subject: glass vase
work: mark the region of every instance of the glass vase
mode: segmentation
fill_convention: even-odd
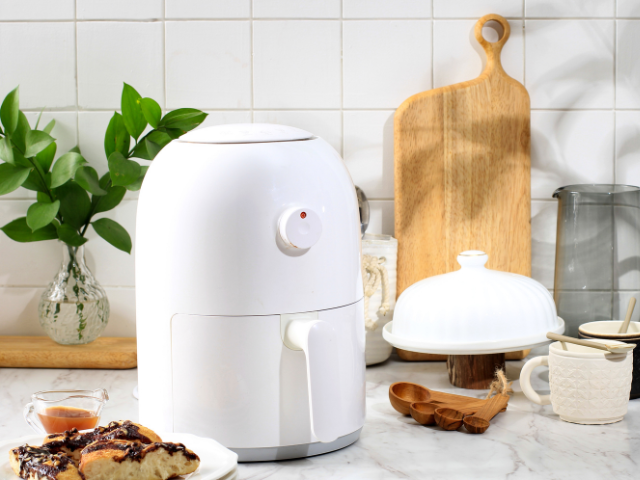
[[[558,314],[566,323],[565,335],[578,337],[580,325],[590,322],[608,320],[623,320],[630,298],[640,299],[640,187],[610,184],[597,185],[571,185],[559,188],[553,195],[559,200],[555,267],[554,294]],[[640,309],[636,308],[631,321],[637,321],[640,315]]]
[[[104,290],[95,279],[85,263],[84,252],[84,246],[72,247],[63,243],[63,260],[60,269],[41,297],[38,308],[40,324],[50,338],[60,344],[69,345],[90,343],[99,337],[107,326],[110,310],[108,299]]]

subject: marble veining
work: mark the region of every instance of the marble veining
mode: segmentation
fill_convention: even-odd
[[[388,400],[388,387],[392,382],[403,380],[419,383],[431,388],[481,397],[486,392],[457,389],[449,384],[444,363],[409,363],[401,361],[394,355],[388,362],[367,369],[367,419],[360,441],[345,449],[316,457],[290,461],[243,464],[239,465],[239,478],[247,480],[365,479],[370,480],[403,479],[545,479],[582,480],[594,478],[638,479],[640,442],[640,400],[630,401],[628,414],[622,422],[609,425],[576,425],[561,421],[550,406],[540,406],[527,401],[520,389],[518,381],[514,382],[514,393],[507,412],[498,415],[485,435],[472,435],[463,431],[445,432],[436,427],[420,427],[409,417],[403,417],[392,409]],[[31,434],[31,430],[22,420],[22,408],[29,400],[30,394],[39,390],[69,388],[107,388],[111,399],[103,411],[102,423],[122,419],[138,420],[137,401],[130,395],[136,383],[137,371],[14,369],[0,369],[0,441]],[[549,392],[547,368],[538,368],[532,376],[532,385],[543,393]],[[508,362],[507,376],[516,379],[524,362]],[[539,354],[544,354],[546,349],[540,349]]]

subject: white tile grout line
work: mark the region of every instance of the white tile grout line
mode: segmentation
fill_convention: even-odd
[[[345,91],[344,78],[344,23],[343,19],[344,11],[344,0],[340,0],[340,65],[341,73],[340,78],[341,84],[340,111],[341,133],[340,154],[343,162],[345,157],[344,140],[344,100]]]
[[[75,59],[75,72],[76,94],[76,145],[79,145],[80,141],[79,124],[79,113],[80,109],[79,104],[79,80],[78,57],[78,46],[79,44],[78,39],[77,16],[77,0],[74,0],[74,39],[75,43],[74,47]]]
[[[434,59],[435,45],[435,33],[434,10],[434,6],[435,0],[431,0],[431,49],[431,84],[430,88],[433,89],[435,88],[435,64]]]
[[[254,76],[255,74],[254,57],[255,59],[254,50],[254,32],[253,9],[253,0],[250,0],[249,4],[250,12],[250,46],[249,44],[250,52],[250,113],[251,123],[254,123],[254,92],[255,80]]]
[[[449,21],[462,20],[478,20],[478,17],[396,17],[358,18],[343,18],[339,17],[331,18],[300,17],[270,18],[226,18],[222,17],[216,18],[152,18],[130,19],[79,19],[78,23],[93,23],[97,22],[112,23],[130,22],[147,23],[167,21],[184,22],[238,21],[239,22],[252,20],[264,22],[275,21],[333,21],[342,20],[346,22],[385,21],[401,21],[424,20]],[[593,20],[614,20],[618,19],[629,20],[640,20],[640,16],[634,17],[618,17],[614,16],[602,17],[523,17],[528,20],[542,21],[551,20],[557,21],[568,20],[590,21]],[[63,23],[75,20],[70,18],[66,19],[46,20],[47,19],[32,20],[0,20],[0,24],[23,23]],[[523,16],[505,16],[506,20],[521,20]]]
[[[168,108],[167,87],[167,70],[168,72],[167,63],[166,48],[167,42],[167,28],[165,19],[166,15],[166,0],[162,0],[162,30],[163,40],[162,45],[163,67],[163,81],[164,103],[164,107],[165,113]]]
[[[523,57],[523,63],[522,67],[523,73],[523,85],[526,90],[526,20],[525,16],[526,6],[526,0],[522,0],[522,29],[523,47],[522,51]]]
[[[396,111],[395,107],[371,107],[367,108],[361,107],[341,108],[272,108],[267,107],[263,108],[253,108],[254,111],[335,111],[339,112],[340,110],[349,111]],[[531,108],[532,111],[555,111],[578,112],[603,111],[620,111],[639,112],[640,108],[615,108]],[[113,112],[115,108],[85,108],[76,110],[75,108],[45,108],[43,112],[50,113],[74,113],[77,111],[80,113],[98,113]],[[206,112],[251,112],[251,107],[243,108],[200,108]],[[22,111],[28,113],[38,113],[43,109],[39,108],[21,108]]]
[[[612,157],[613,161],[613,183],[617,184],[617,142],[616,123],[617,117],[616,113],[617,101],[617,78],[616,80],[617,72],[617,19],[612,22],[614,26],[613,37],[613,109],[613,153]],[[614,4],[615,12],[617,15],[617,0]]]

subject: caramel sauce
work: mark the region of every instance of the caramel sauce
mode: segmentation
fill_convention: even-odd
[[[42,413],[37,413],[44,428],[47,433],[60,433],[75,428],[79,430],[93,429],[97,425],[99,418],[94,412],[80,408],[63,406],[47,407]]]

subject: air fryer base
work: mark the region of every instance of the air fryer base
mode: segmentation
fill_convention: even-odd
[[[342,449],[356,442],[359,438],[362,428],[363,427],[334,441],[329,443],[325,443],[317,442],[313,443],[273,447],[249,448],[228,448],[238,455],[238,462],[252,462],[271,461],[295,459],[319,455]]]

